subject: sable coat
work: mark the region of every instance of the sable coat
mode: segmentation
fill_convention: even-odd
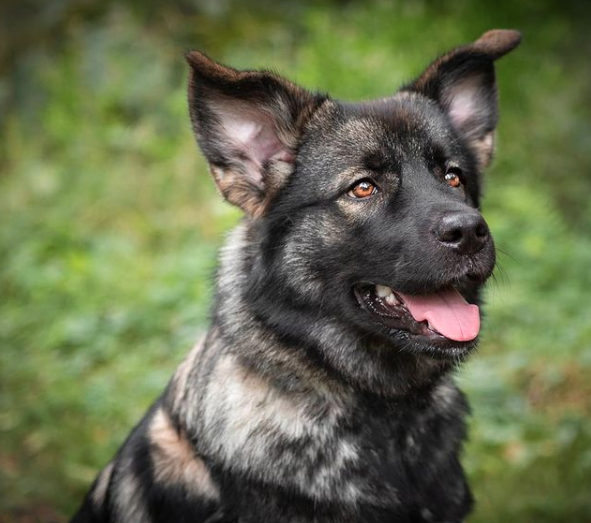
[[[480,212],[480,174],[491,158],[498,114],[493,62],[517,46],[521,37],[514,31],[496,30],[435,60],[417,80],[388,98],[355,104],[343,103],[305,90],[267,71],[235,71],[193,51],[186,56],[191,67],[189,102],[194,130],[222,195],[245,211],[245,218],[228,239],[221,256],[211,328],[175,373],[167,388],[94,483],[74,522],[402,522],[460,522],[473,504],[459,460],[468,406],[449,373],[477,344],[476,334],[464,334],[477,323],[473,316],[480,289],[495,267],[494,243]],[[439,309],[439,314],[421,320],[417,295]],[[467,315],[454,327],[443,316],[447,310]]]

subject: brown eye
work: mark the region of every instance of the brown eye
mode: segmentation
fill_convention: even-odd
[[[365,199],[370,197],[377,193],[378,191],[377,187],[369,180],[362,180],[350,189],[347,194],[351,197],[358,199]]]
[[[461,171],[457,168],[453,168],[448,170],[444,178],[447,184],[452,187],[456,188],[461,186],[462,182],[460,176]]]

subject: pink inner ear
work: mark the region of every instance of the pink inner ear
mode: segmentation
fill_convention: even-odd
[[[448,113],[453,125],[458,129],[462,129],[466,123],[487,110],[482,107],[483,101],[483,93],[481,93],[481,80],[478,75],[474,75],[449,88],[445,95],[444,103],[446,104]]]
[[[258,185],[262,185],[262,169],[264,164],[271,160],[278,160],[288,162],[294,162],[294,157],[290,150],[279,139],[274,119],[265,111],[234,102],[230,102],[216,107],[216,112],[221,121],[223,132],[223,137],[231,147],[244,156],[244,162],[247,176]]]

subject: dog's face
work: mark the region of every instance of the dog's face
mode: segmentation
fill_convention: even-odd
[[[485,221],[477,210],[479,195],[479,174],[475,157],[434,102],[412,93],[402,93],[389,99],[357,105],[328,104],[309,125],[300,145],[298,166],[288,184],[290,189],[280,192],[268,208],[269,216],[290,216],[281,241],[272,243],[286,246],[276,256],[286,282],[290,282],[294,295],[306,296],[311,303],[320,300],[336,315],[366,331],[378,333],[398,343],[417,349],[441,349],[450,354],[470,348],[478,332],[478,309],[465,303],[458,292],[474,302],[479,286],[491,275],[495,261],[494,245]]]
[[[193,126],[220,190],[229,201],[245,209],[260,246],[253,269],[250,294],[270,316],[282,309],[299,309],[328,317],[358,331],[360,337],[377,338],[396,347],[445,358],[462,356],[474,346],[479,331],[478,290],[495,268],[495,249],[487,224],[479,212],[480,174],[491,158],[497,113],[493,62],[519,44],[519,34],[513,31],[490,31],[471,45],[461,47],[436,60],[417,80],[389,98],[357,104],[342,103],[308,92],[268,72],[240,72],[224,67],[195,52],[188,54],[192,75],[189,93]]]

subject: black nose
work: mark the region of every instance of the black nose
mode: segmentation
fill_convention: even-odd
[[[490,236],[488,227],[481,215],[477,213],[454,212],[446,214],[441,217],[434,230],[435,235],[439,241],[447,247],[455,249],[459,254],[473,254],[481,250],[489,240]]]

